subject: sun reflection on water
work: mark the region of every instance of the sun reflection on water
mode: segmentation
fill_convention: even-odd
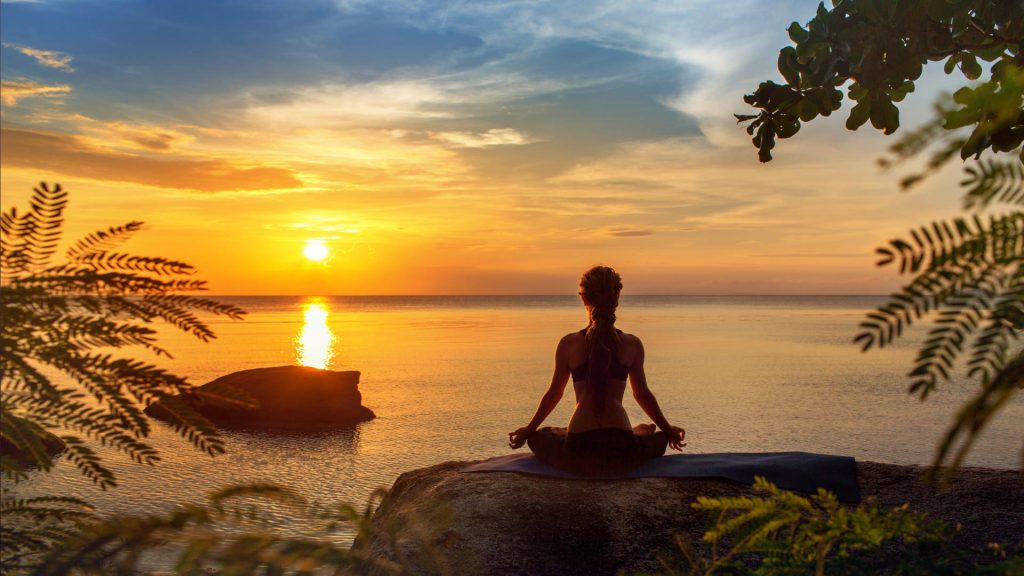
[[[319,301],[311,301],[304,306],[304,323],[300,334],[295,338],[296,356],[298,365],[313,367],[321,369],[329,369],[334,356],[334,345],[335,337],[327,323],[328,311],[325,305]]]

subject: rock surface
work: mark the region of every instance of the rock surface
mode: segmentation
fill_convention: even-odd
[[[752,495],[749,486],[711,479],[645,478],[617,481],[551,479],[507,472],[485,473],[461,473],[470,462],[450,462],[401,474],[372,519],[372,538],[357,541],[356,547],[377,558],[400,562],[414,574],[524,574],[593,575],[660,571],[656,552],[674,549],[674,534],[686,535],[698,543],[707,525],[704,513],[689,507],[698,495],[717,496]],[[859,461],[858,478],[863,497],[875,496],[884,508],[909,503],[910,509],[963,527],[956,541],[965,546],[982,546],[989,542],[1016,542],[1024,537],[1024,477],[1018,471],[968,468],[945,490],[921,482],[923,468]]]
[[[194,405],[196,409],[215,424],[226,427],[265,428],[282,428],[298,430],[351,426],[376,417],[372,411],[361,404],[362,400],[358,385],[360,375],[359,371],[333,371],[301,366],[281,366],[238,371],[218,378],[200,387],[200,389],[228,386],[246,393],[260,404],[256,409],[242,410],[230,406],[215,404]],[[144,411],[152,417],[167,420],[168,412],[157,402]]]

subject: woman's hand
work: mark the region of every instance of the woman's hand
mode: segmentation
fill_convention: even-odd
[[[670,426],[670,429],[666,433],[668,437],[668,445],[673,449],[679,451],[687,445],[683,441],[685,437],[685,429],[675,426]]]
[[[525,426],[509,433],[509,446],[513,449],[517,449],[523,446],[526,442],[528,438],[534,431],[527,426]]]

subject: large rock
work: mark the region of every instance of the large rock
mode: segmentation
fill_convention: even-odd
[[[358,386],[360,371],[333,371],[301,366],[280,366],[239,371],[218,378],[200,387],[200,390],[227,386],[244,392],[258,402],[258,408],[243,410],[221,403],[194,404],[196,409],[215,424],[226,427],[263,428],[282,428],[300,430],[351,426],[376,417],[372,411],[361,404],[362,398]],[[146,408],[145,412],[155,418],[167,420],[169,415],[164,405],[156,403]]]
[[[708,524],[704,513],[690,508],[697,496],[736,496],[753,494],[749,486],[711,479],[642,478],[625,481],[578,481],[536,477],[513,473],[461,473],[467,462],[450,462],[401,474],[372,518],[372,538],[358,541],[355,547],[374,558],[401,562],[412,574],[595,575],[662,571],[655,553],[675,549],[674,535],[681,534],[698,543]],[[922,468],[860,461],[857,474],[863,497],[874,496],[885,508],[909,503],[909,508],[963,527],[956,541],[963,546],[982,546],[989,542],[1016,542],[1024,537],[1024,477],[1017,471],[968,468],[945,490],[921,482]]]

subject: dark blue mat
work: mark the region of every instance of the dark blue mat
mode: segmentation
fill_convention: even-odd
[[[752,485],[755,476],[763,476],[780,488],[810,493],[815,493],[820,486],[837,495],[840,501],[855,503],[860,501],[856,464],[853,457],[797,452],[777,452],[773,453],[731,453],[681,454],[659,457],[623,476],[603,477],[599,479],[622,479],[644,477],[721,478]],[[574,475],[557,469],[540,461],[531,453],[495,457],[467,467],[464,472],[515,472],[568,479],[593,480],[596,478]]]

